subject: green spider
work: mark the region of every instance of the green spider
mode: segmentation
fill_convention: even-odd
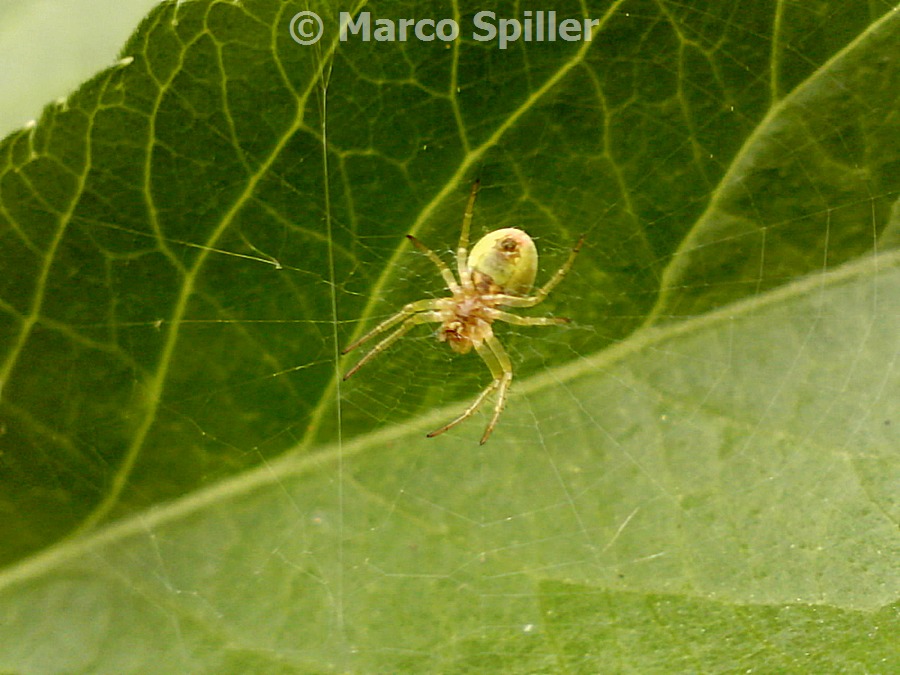
[[[567,324],[571,319],[559,317],[524,317],[504,311],[499,307],[526,308],[539,304],[568,273],[584,241],[583,234],[563,265],[546,284],[529,296],[537,274],[538,256],[535,244],[529,235],[517,228],[503,228],[487,233],[468,253],[469,233],[479,183],[477,179],[473,185],[464,215],[456,257],[459,280],[439,257],[411,234],[406,237],[437,266],[452,296],[442,298],[418,300],[410,303],[345,348],[342,353],[347,354],[372,338],[400,324],[396,330],[379,342],[343,376],[345,382],[363,366],[392,345],[416,325],[427,323],[442,323],[436,335],[441,342],[447,342],[456,353],[464,354],[474,348],[492,372],[493,380],[462,414],[438,429],[427,434],[429,438],[442,434],[472,416],[494,391],[498,392],[493,414],[480,441],[483,445],[490,436],[506,403],[513,374],[511,359],[493,332],[492,323],[497,320],[521,326],[545,326]]]

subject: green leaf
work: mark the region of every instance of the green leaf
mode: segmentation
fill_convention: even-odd
[[[0,669],[18,672],[311,672],[886,671],[900,656],[888,637],[896,631],[898,519],[900,240],[900,16],[886,4],[851,2],[805,8],[772,4],[560,4],[558,16],[601,19],[591,42],[474,42],[471,15],[487,7],[388,3],[363,8],[375,17],[455,17],[463,28],[455,43],[338,41],[339,12],[361,7],[249,1],[161,3],[121,52],[123,59],[0,145],[0,235],[6,262],[0,282],[0,498],[4,569],[0,575]],[[481,178],[473,235],[509,225],[527,229],[541,249],[540,284],[559,267],[582,231],[588,239],[570,274],[531,315],[571,316],[570,327],[496,327],[515,364],[513,394],[490,443],[478,447],[484,415],[432,440],[423,436],[463,411],[490,376],[475,354],[456,358],[422,328],[342,384],[341,347],[407,302],[446,293],[432,263],[405,243],[410,231],[450,262],[471,180]],[[324,39],[307,48],[290,39],[290,21],[305,9],[324,17]]]

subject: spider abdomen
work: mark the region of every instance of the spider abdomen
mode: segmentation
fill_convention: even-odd
[[[535,281],[538,265],[538,255],[535,244],[528,234],[517,228],[503,228],[487,234],[476,243],[468,258],[468,266],[472,273],[474,285],[484,292],[500,292],[513,295],[527,295]]]

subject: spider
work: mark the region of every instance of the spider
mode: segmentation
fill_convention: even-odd
[[[571,319],[560,317],[524,317],[504,311],[499,307],[526,308],[539,304],[568,273],[584,241],[583,234],[561,268],[532,295],[528,295],[535,281],[538,261],[536,246],[528,234],[518,228],[503,228],[488,233],[468,252],[470,226],[479,185],[478,179],[473,184],[464,215],[456,256],[459,280],[438,256],[412,235],[405,236],[435,264],[452,296],[419,300],[408,304],[345,348],[341,354],[346,354],[378,335],[401,324],[396,330],[379,342],[343,376],[344,382],[378,355],[390,347],[415,326],[425,323],[442,323],[436,337],[458,353],[465,354],[473,348],[487,365],[493,377],[492,381],[458,417],[426,436],[431,438],[442,434],[472,416],[492,393],[498,391],[492,416],[480,440],[483,445],[491,435],[506,403],[513,372],[510,358],[493,332],[492,323],[497,320],[524,326],[545,326],[567,324]]]

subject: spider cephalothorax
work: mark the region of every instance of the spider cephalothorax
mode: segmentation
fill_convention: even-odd
[[[535,281],[538,263],[538,254],[533,240],[522,230],[515,228],[502,228],[486,234],[468,253],[469,232],[479,184],[477,180],[473,185],[465,213],[456,256],[458,279],[440,258],[410,234],[407,238],[436,265],[451,293],[450,297],[420,300],[408,304],[343,350],[345,354],[377,335],[399,324],[399,328],[382,340],[343,376],[345,381],[366,363],[390,346],[417,324],[439,321],[438,339],[448,343],[455,352],[466,353],[474,348],[491,370],[494,379],[462,414],[444,426],[427,435],[433,437],[448,430],[472,415],[495,390],[499,392],[492,417],[481,439],[482,444],[489,438],[504,407],[513,373],[509,357],[493,333],[492,324],[497,320],[518,325],[543,326],[568,323],[569,319],[558,317],[523,317],[503,311],[501,307],[532,307],[541,302],[568,272],[584,240],[582,235],[563,266],[534,295],[528,295]]]

